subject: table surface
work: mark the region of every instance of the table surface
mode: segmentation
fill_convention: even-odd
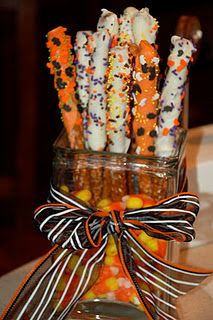
[[[195,128],[189,130],[188,138],[187,153],[187,157],[190,171],[193,167],[196,167],[198,163],[202,164],[208,162],[208,163],[212,160],[213,164],[213,125],[209,125],[201,127]],[[11,298],[14,292],[18,287],[25,277],[27,273],[31,270],[33,266],[38,260],[34,260],[4,275],[0,279],[0,314],[8,302]],[[192,259],[197,260],[197,253],[196,248],[190,249],[190,254],[191,255],[187,256],[185,248],[182,253],[182,262],[188,262]],[[205,247],[203,250],[203,254],[205,257],[206,253]],[[211,251],[213,248],[213,244],[207,244],[211,246]],[[212,221],[212,228],[213,226],[213,219]],[[206,267],[210,267],[208,264]],[[196,163],[194,162],[197,158]],[[202,247],[201,250],[202,253]]]

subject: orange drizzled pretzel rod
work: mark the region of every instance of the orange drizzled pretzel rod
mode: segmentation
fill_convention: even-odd
[[[74,63],[74,57],[71,52],[72,48],[70,37],[65,34],[66,28],[60,27],[52,30],[47,34],[47,46],[50,55],[48,64],[47,65],[50,69],[50,73],[54,75],[54,84],[58,94],[59,102],[59,107],[61,111],[64,126],[66,130],[71,149],[84,149],[83,137],[82,119],[77,106],[77,101],[75,97],[76,77],[76,69]],[[74,182],[76,190],[80,190],[89,187],[89,179],[88,177],[87,170],[79,168],[79,172],[74,176]],[[78,166],[78,161],[75,165]]]
[[[49,50],[49,63],[46,64],[50,69],[50,73],[54,75],[54,84],[58,94],[59,102],[59,107],[61,111],[64,124],[70,144],[71,149],[83,149],[82,128],[82,120],[79,112],[77,108],[77,102],[75,96],[75,88],[76,84],[75,80],[76,74],[75,67],[73,63],[74,57],[71,52],[72,46],[70,40],[70,36],[66,35],[65,32],[68,29],[61,27],[51,30],[47,35],[47,47]]]
[[[146,41],[151,44],[155,43],[157,32],[159,27],[158,22],[155,18],[150,15],[148,8],[143,8],[140,10],[135,10],[135,8],[127,8],[126,10],[130,9],[131,17],[131,25],[132,29],[133,37],[134,38],[133,43],[137,45],[140,45],[141,40]],[[138,177],[131,174],[128,175],[128,180],[129,190],[133,192],[138,192],[137,181],[139,182],[139,187],[140,191],[147,192],[151,196],[151,182],[149,177],[145,174],[140,173]],[[134,127],[133,129],[132,141],[131,148],[131,152],[134,153],[137,146],[137,142],[135,140],[134,131]],[[149,90],[153,91],[153,88],[149,88],[149,83],[145,90]],[[154,120],[155,123],[156,119],[153,118],[149,120],[150,125]],[[150,128],[146,129],[146,125],[149,125],[144,123],[145,130],[149,132]],[[141,151],[139,154],[147,155],[146,152]],[[144,111],[144,116],[146,116],[146,107],[143,112],[141,109],[142,114]],[[137,82],[135,78],[132,80]],[[144,185],[146,187],[144,190]],[[132,87],[135,89],[135,86]],[[134,119],[133,124],[134,126]],[[151,82],[150,85],[151,87]],[[146,92],[145,95],[146,97]],[[136,99],[135,100],[136,103]]]
[[[133,122],[133,130],[135,138],[136,150],[134,151],[138,154],[146,156],[153,156],[155,151],[154,142],[154,137],[156,136],[157,114],[157,108],[159,95],[157,91],[157,84],[159,72],[159,56],[154,46],[150,44],[145,40],[141,40],[140,45],[130,44],[130,50],[135,59],[134,62],[134,70],[133,75],[134,83],[132,92],[135,103],[133,113],[134,117]],[[139,185],[140,193],[144,193],[151,196],[151,192],[152,188],[151,181],[149,174],[139,173]]]

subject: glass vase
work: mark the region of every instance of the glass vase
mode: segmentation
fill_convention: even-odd
[[[85,150],[71,150],[65,133],[62,131],[54,144],[54,153],[52,183],[59,190],[66,195],[70,194],[94,208],[105,211],[131,209],[152,206],[157,202],[181,191],[185,177],[185,159],[184,155],[185,143],[185,131],[180,129],[176,154],[171,157],[150,157],[128,154],[120,154],[105,152],[96,152]],[[121,319],[147,319],[133,287],[122,268],[116,246],[116,235],[110,235],[101,267],[93,284],[81,298],[67,319]],[[137,238],[161,258],[165,258],[174,262],[178,262],[178,247],[175,243],[150,237],[144,231],[140,231]],[[78,251],[72,259],[70,269],[74,269],[78,260]],[[80,268],[75,272],[81,277]]]

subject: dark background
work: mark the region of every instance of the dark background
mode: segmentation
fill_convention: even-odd
[[[201,1],[191,4],[186,1],[129,1],[113,0],[103,1],[93,0],[89,1],[51,0],[0,0],[0,106],[1,110],[0,117],[1,151],[0,184],[0,275],[44,253],[50,248],[49,244],[37,230],[33,221],[33,211],[36,207],[46,201],[51,173],[52,151],[52,145],[62,127],[59,111],[57,107],[57,96],[53,86],[53,79],[46,67],[48,59],[45,34],[52,29],[60,25],[68,28],[69,33],[74,36],[77,30],[95,30],[98,19],[101,13],[101,7],[114,12],[119,16],[127,6],[134,6],[140,9],[147,6],[153,16],[157,18],[160,24],[158,39],[159,51],[162,61],[165,61],[169,53],[170,39],[174,32],[178,18],[182,15],[195,15],[199,18],[203,32],[203,37],[200,53],[196,64],[192,66],[190,76],[190,96],[189,127],[201,126],[213,122],[213,88],[212,84],[213,68],[213,33],[212,29],[213,13],[213,6],[212,1]]]

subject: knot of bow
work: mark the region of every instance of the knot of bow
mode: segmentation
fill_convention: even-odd
[[[64,194],[60,192],[52,186],[50,192],[50,203],[38,208],[35,215],[35,219],[39,224],[41,231],[47,234],[48,239],[64,248],[70,248],[74,250],[100,246],[105,237],[111,234],[115,233],[120,237],[126,230],[143,230],[150,236],[166,240],[187,241],[191,241],[194,237],[194,233],[193,224],[199,210],[199,202],[197,196],[186,192],[178,194],[159,202],[154,206],[132,210],[117,211],[113,210],[109,212],[104,211],[100,211],[88,206],[83,202],[73,197]]]

